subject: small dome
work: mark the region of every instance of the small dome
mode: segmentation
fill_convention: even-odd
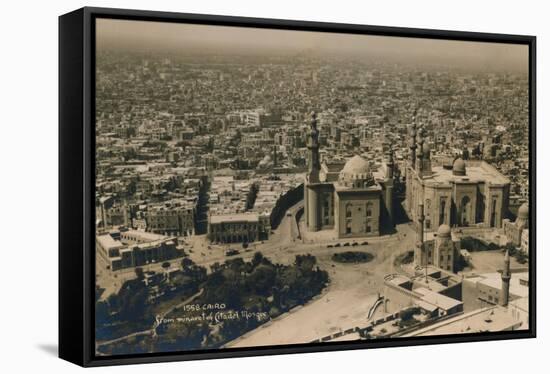
[[[453,175],[463,176],[466,175],[466,166],[464,161],[462,158],[458,158],[454,161],[453,166]]]
[[[365,159],[358,155],[356,155],[346,162],[344,167],[341,172],[348,175],[356,175],[367,174],[370,172],[370,168],[369,163]]]
[[[529,215],[529,208],[527,203],[523,203],[519,208],[517,217],[523,219],[528,219]]]
[[[439,226],[437,233],[438,237],[445,238],[450,238],[451,236],[451,229],[448,225],[444,224],[443,224]]]

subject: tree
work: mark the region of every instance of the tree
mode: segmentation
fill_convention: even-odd
[[[260,265],[254,269],[248,278],[247,281],[251,289],[257,294],[266,296],[271,294],[271,290],[275,284],[276,278],[276,273],[275,269],[271,266],[264,265]]]
[[[308,254],[304,255],[297,255],[295,261],[296,266],[302,271],[307,272],[312,271],[314,266],[316,263],[316,257],[311,255],[312,254]]]
[[[181,265],[184,269],[193,265],[194,265],[194,263],[191,259],[187,258],[183,258],[181,262]]]
[[[254,254],[251,262],[252,262],[253,267],[257,267],[260,263],[261,264],[264,259],[264,257],[262,253],[260,252],[255,252]]]

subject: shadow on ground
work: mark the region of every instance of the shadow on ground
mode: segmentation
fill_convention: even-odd
[[[41,350],[48,354],[53,356],[58,357],[58,345],[56,344],[38,344],[37,347]]]

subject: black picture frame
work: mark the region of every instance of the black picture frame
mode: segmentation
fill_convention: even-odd
[[[97,366],[281,354],[452,343],[527,338],[536,338],[536,136],[536,37],[529,36],[390,27],[222,16],[136,10],[85,7],[59,17],[59,357],[82,366]],[[95,279],[94,191],[95,135],[94,129],[95,67],[95,22],[96,18],[106,18],[217,25],[346,33],[469,41],[523,44],[529,46],[529,85],[530,187],[529,212],[530,216],[529,299],[529,330],[393,339],[292,345],[169,353],[161,353],[104,357],[96,356],[94,348],[94,309],[93,298]]]

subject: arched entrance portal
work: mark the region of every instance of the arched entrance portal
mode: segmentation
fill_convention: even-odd
[[[461,201],[461,205],[460,205],[458,221],[459,222],[459,226],[468,226],[470,225],[471,207],[471,201],[469,197],[468,196],[464,196]]]

